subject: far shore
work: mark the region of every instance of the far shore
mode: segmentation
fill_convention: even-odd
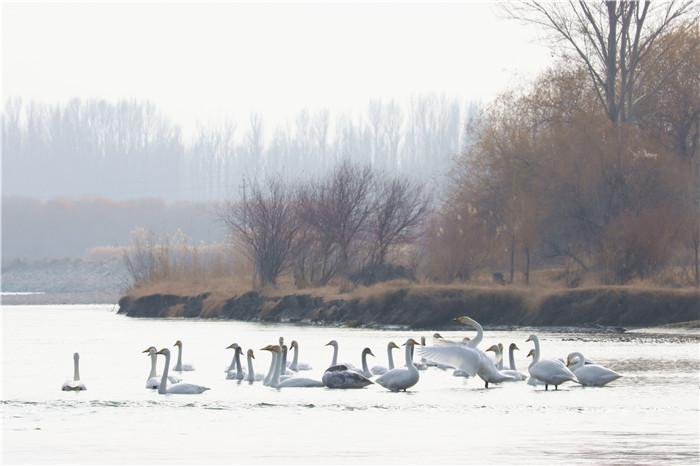
[[[698,328],[700,320],[700,291],[695,289],[642,288],[618,286],[604,286],[573,289],[558,289],[511,287],[473,287],[462,285],[427,285],[398,283],[357,289],[346,293],[329,293],[327,289],[313,289],[284,292],[277,290],[254,290],[225,293],[205,290],[191,293],[157,292],[155,288],[128,291],[119,301],[119,313],[134,317],[163,318],[193,318],[324,325],[377,328],[438,329],[461,328],[452,321],[458,315],[469,315],[488,327],[578,327],[622,331],[626,328],[654,327],[675,325],[680,328]]]

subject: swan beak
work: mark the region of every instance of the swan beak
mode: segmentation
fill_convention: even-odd
[[[518,351],[520,350],[518,346],[517,348],[517,345],[514,344],[513,348],[514,350],[518,350]]]
[[[182,342],[179,340],[177,340],[174,344],[173,346],[182,346]]]
[[[323,346],[333,346],[332,342],[328,342],[328,343]]]
[[[142,351],[142,353],[149,353],[151,349],[150,347]]]
[[[455,318],[454,317],[454,321],[458,322],[459,323],[463,323],[463,321],[465,317],[466,316],[460,316]]]
[[[486,350],[487,351],[494,351],[494,353],[497,349],[498,348],[494,345],[493,345]]]
[[[534,355],[534,350],[530,350],[526,357],[529,357]]]
[[[375,356],[371,350],[367,352],[369,353],[368,354],[372,356],[372,357],[376,357]]]
[[[164,350],[166,349],[161,349],[159,352],[158,350],[156,354],[165,354]]]
[[[238,345],[236,343],[232,343],[232,344],[226,347],[225,349],[233,349],[237,347]]]
[[[525,341],[525,342],[529,342],[532,341],[531,338],[532,337],[528,337]]]

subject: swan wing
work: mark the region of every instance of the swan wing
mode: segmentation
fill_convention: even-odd
[[[303,377],[292,377],[281,382],[278,386],[280,388],[301,388],[320,387],[324,386],[323,382],[314,379]]]
[[[592,364],[587,364],[574,371],[575,374],[580,383],[585,386],[602,386],[621,377],[621,375],[612,370],[600,365]]]
[[[437,363],[451,366],[455,368],[463,371],[470,376],[476,375],[479,369],[481,357],[478,352],[471,348],[460,345],[443,345],[439,346],[432,346],[420,348],[420,354],[428,360]]]
[[[337,366],[333,366],[324,372],[322,379],[324,385],[329,388],[339,388],[343,389],[348,388],[361,388],[372,383],[374,383],[359,373],[348,369],[345,365],[339,365]]]
[[[371,369],[372,374],[375,375],[382,375],[386,373],[388,369],[386,367],[382,366],[373,366]]]
[[[179,383],[171,385],[167,389],[167,393],[174,394],[200,394],[207,390],[210,390],[210,388],[194,384],[188,383]]]

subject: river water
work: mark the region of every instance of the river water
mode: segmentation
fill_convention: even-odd
[[[564,357],[574,349],[624,375],[606,388],[588,388],[567,384],[555,393],[516,382],[484,389],[480,380],[466,380],[437,369],[422,370],[419,383],[407,393],[390,393],[376,385],[361,390],[295,389],[278,390],[224,379],[224,372],[233,352],[224,348],[233,342],[255,349],[257,370],[266,371],[271,356],[258,349],[282,336],[300,341],[300,359],[318,369],[303,374],[319,377],[330,361],[332,348],[322,346],[332,338],[340,341],[340,360],[358,364],[362,348],[369,345],[377,356],[370,364],[386,365],[386,344],[390,339],[400,343],[408,337],[430,336],[433,332],[388,331],[193,320],[136,319],[115,314],[112,306],[4,306],[2,312],[2,459],[4,463],[369,463],[392,464],[441,463],[492,463],[699,464],[699,435],[700,339],[696,333],[628,333],[619,335],[539,331],[544,357]],[[183,361],[196,367],[184,379],[212,388],[201,395],[160,395],[144,388],[149,368],[149,358],[140,352],[148,346],[171,347],[177,338],[184,342]],[[516,331],[486,331],[481,349],[498,342],[518,344],[517,363],[520,370],[527,370],[528,330]],[[81,378],[89,389],[84,392],[61,392],[61,384],[72,375],[72,353],[81,352]],[[473,332],[441,332],[447,338],[460,338]],[[403,361],[403,353],[395,351],[395,361]]]

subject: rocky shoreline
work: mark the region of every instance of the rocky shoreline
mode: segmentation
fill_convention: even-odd
[[[328,299],[310,294],[292,294],[280,296],[267,296],[257,291],[251,291],[225,299],[213,299],[211,292],[190,296],[181,296],[173,294],[154,294],[138,297],[127,294],[119,300],[119,313],[134,317],[161,318],[204,318],[230,320],[366,327],[425,329],[455,328],[453,317],[467,314],[487,326],[630,327],[647,327],[700,320],[700,291],[663,289],[645,290],[620,287],[606,287],[555,291],[536,298],[530,290],[442,288],[425,290],[405,287],[385,291],[375,296]]]

